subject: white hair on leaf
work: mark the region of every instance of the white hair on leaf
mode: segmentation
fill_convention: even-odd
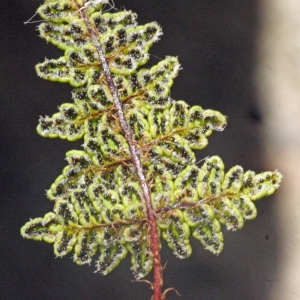
[[[80,10],[84,10],[91,6],[94,7],[92,6],[102,5],[100,4],[105,4],[109,3],[109,0],[90,0],[86,2],[80,9]]]

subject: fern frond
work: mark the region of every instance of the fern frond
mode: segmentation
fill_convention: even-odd
[[[189,242],[191,236],[199,240],[204,247],[217,255],[223,250],[222,225],[233,231],[242,228],[245,220],[255,218],[257,212],[253,201],[272,194],[279,187],[282,177],[278,171],[256,174],[252,171],[244,172],[241,166],[235,166],[225,173],[223,161],[217,155],[206,159],[201,168],[196,165],[194,150],[206,147],[212,131],[222,131],[227,123],[226,117],[219,112],[198,106],[190,107],[184,100],[176,101],[170,97],[170,89],[180,69],[178,58],[168,56],[150,69],[139,68],[148,61],[150,47],[162,34],[160,26],[154,22],[139,26],[136,21],[136,14],[130,11],[102,12],[107,0],[88,1],[84,0],[48,0],[37,10],[45,22],[38,26],[41,37],[64,51],[64,55],[57,59],[50,59],[36,66],[37,74],[44,79],[68,83],[75,88],[72,93],[73,103],[63,103],[52,117],[40,117],[37,132],[44,137],[68,139],[72,141],[84,138],[83,150],[68,151],[66,159],[68,163],[47,192],[48,198],[54,201],[54,210],[43,217],[31,220],[22,227],[21,234],[26,238],[54,243],[54,254],[60,257],[73,251],[74,261],[79,265],[90,263],[94,256],[98,254],[97,270],[104,274],[110,273],[130,252],[133,272],[136,278],[145,277],[155,265],[161,270],[158,253],[153,253],[152,237],[153,221],[159,235],[166,241],[177,257],[186,258],[191,255],[192,248]],[[101,46],[112,77],[112,83],[108,79],[103,62],[90,32],[91,28]],[[125,132],[115,100],[117,96],[130,132]],[[141,180],[134,159],[140,162],[145,181]],[[146,202],[143,186],[149,187],[151,204]],[[149,216],[149,208],[155,217],[154,222]],[[136,157],[131,153],[135,146]]]
[[[105,274],[113,270],[129,251],[131,253],[134,273],[137,279],[147,275],[153,264],[152,259],[148,252],[151,246],[147,237],[148,226],[145,206],[142,200],[140,187],[131,167],[121,163],[110,168],[108,164],[99,170],[84,151],[69,151],[67,155],[68,166],[48,191],[48,198],[55,200],[54,213],[47,213],[45,217],[32,220],[23,227],[21,232],[24,237],[54,243],[54,253],[58,256],[64,256],[74,248],[74,261],[79,264],[89,263],[99,249],[100,255],[98,270]],[[223,236],[221,230],[221,223],[228,229],[235,230],[242,228],[246,219],[252,219],[257,215],[253,201],[271,194],[279,187],[282,177],[277,171],[256,174],[252,171],[244,172],[241,166],[232,167],[225,175],[223,161],[217,155],[207,159],[201,168],[193,164],[183,166],[176,156],[170,155],[170,158],[180,171],[175,173],[165,166],[158,170],[153,162],[148,170],[148,183],[152,188],[152,204],[157,216],[157,223],[161,231],[161,235],[178,258],[185,258],[190,256],[192,249],[189,243],[190,234],[199,240],[205,248],[218,255],[223,248]]]

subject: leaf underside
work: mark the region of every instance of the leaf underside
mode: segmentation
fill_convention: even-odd
[[[97,53],[78,9],[88,1],[61,0],[57,1],[48,0],[38,9],[38,13],[46,21],[38,26],[41,37],[64,51],[64,55],[57,59],[51,59],[37,65],[36,70],[39,76],[48,80],[70,83],[74,88],[72,93],[73,103],[63,103],[55,115],[40,118],[37,130],[40,135],[52,138],[57,137],[70,140],[84,139],[83,150],[70,150],[66,156],[68,164],[47,192],[48,198],[54,201],[54,210],[43,217],[31,220],[22,227],[21,234],[26,238],[54,243],[54,254],[60,258],[73,250],[75,262],[79,264],[90,263],[94,255],[98,254],[97,269],[102,274],[110,273],[129,252],[131,256],[132,270],[136,278],[142,278],[150,272],[153,265],[147,215],[142,193],[128,146],[117,117],[112,95],[107,83]],[[228,229],[235,230],[242,228],[245,220],[256,218],[256,209],[253,201],[271,194],[279,187],[282,177],[278,171],[256,174],[252,171],[244,172],[241,166],[235,166],[225,173],[223,161],[217,155],[206,159],[201,168],[196,165],[194,151],[207,147],[207,139],[213,130],[222,131],[226,125],[226,118],[219,112],[195,106],[191,107],[185,102],[172,100],[168,94],[180,67],[176,57],[167,57],[149,69],[141,68],[148,60],[150,47],[162,34],[160,26],[155,22],[140,26],[136,22],[136,14],[130,11],[104,12],[107,0],[103,0],[94,5],[87,5],[86,13],[93,27],[97,32],[117,88],[124,112],[136,145],[151,194],[152,205],[156,214],[159,233],[178,258],[187,258],[191,255],[190,235],[199,240],[205,248],[218,255],[223,249],[222,224]]]

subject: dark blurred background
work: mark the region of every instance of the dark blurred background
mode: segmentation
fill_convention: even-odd
[[[1,16],[0,101],[1,124],[0,213],[1,238],[0,243],[0,299],[56,300],[67,299],[130,300],[134,299],[149,300],[152,294],[147,284],[134,282],[130,269],[129,257],[107,276],[94,274],[95,266],[77,266],[73,262],[70,255],[62,259],[55,259],[52,245],[23,239],[20,235],[20,227],[31,218],[42,216],[53,208],[53,203],[46,198],[45,193],[65,165],[65,153],[72,149],[80,149],[82,141],[72,143],[57,139],[46,139],[38,136],[35,129],[40,115],[52,115],[61,103],[70,101],[72,88],[68,85],[45,81],[36,76],[34,69],[35,63],[60,56],[62,52],[38,37],[35,24],[23,25],[35,12],[41,1],[33,0],[3,0],[0,5]],[[151,64],[168,55],[178,56],[183,68],[175,81],[172,91],[172,98],[220,111],[228,117],[228,126],[223,133],[215,133],[210,137],[208,147],[196,154],[199,159],[216,154],[222,157],[227,170],[235,164],[260,172],[266,168],[263,162],[264,146],[260,142],[264,116],[260,109],[254,80],[259,26],[258,0],[148,0],[115,0],[116,5],[137,12],[140,25],[154,20],[162,25],[164,34],[159,42],[151,48]],[[177,260],[163,242],[162,261],[167,264],[164,274],[164,287],[175,287],[183,297],[179,298],[171,291],[167,299],[210,300],[260,300],[269,299],[278,270],[278,254],[280,250],[272,196],[257,202],[258,216],[254,221],[246,222],[244,229],[237,232],[225,232],[225,248],[218,257],[203,249],[197,240],[192,239],[193,255],[187,260]]]

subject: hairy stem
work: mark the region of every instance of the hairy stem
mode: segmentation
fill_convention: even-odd
[[[87,16],[84,9],[79,10],[83,19],[87,27],[90,37],[92,40],[100,59],[107,83],[113,97],[120,123],[125,135],[125,137],[129,146],[133,161],[142,190],[147,211],[147,215],[149,222],[151,240],[151,244],[153,256],[153,276],[154,274],[153,285],[154,295],[153,300],[161,300],[162,298],[161,292],[162,278],[162,272],[159,245],[159,239],[156,221],[156,216],[152,207],[149,188],[147,185],[139,155],[134,143],[130,129],[128,125],[122,108],[122,104],[119,98],[117,89],[115,86],[106,58],[102,49],[96,33],[93,29]]]
[[[178,203],[174,205],[165,206],[161,208],[155,210],[156,215],[158,216],[162,214],[163,215],[164,215],[168,212],[173,211],[179,209],[193,209],[202,205],[208,203],[221,200],[222,198],[231,197],[239,197],[238,193],[235,194],[231,192],[225,192],[211,197],[202,199],[196,202],[191,202],[185,201]]]

